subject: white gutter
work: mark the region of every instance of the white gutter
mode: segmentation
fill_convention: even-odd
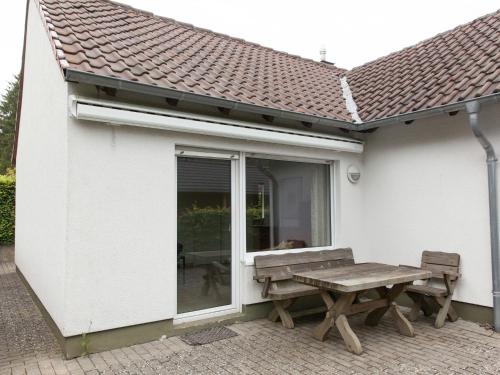
[[[216,117],[205,116],[121,103],[70,96],[70,110],[71,116],[77,119],[104,123],[108,125],[141,127],[229,138],[294,146],[316,148],[342,152],[362,153],[364,146],[362,141],[348,138],[290,129],[247,122],[221,119]]]

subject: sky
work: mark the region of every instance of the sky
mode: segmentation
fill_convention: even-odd
[[[121,2],[164,16],[237,37],[279,50],[304,57],[319,60],[321,47],[327,49],[327,60],[343,68],[351,68],[411,45],[500,8],[500,0],[421,0],[417,1],[387,0],[245,0],[121,0]],[[20,71],[26,0],[1,0],[0,5],[0,39],[2,55],[0,62],[0,93],[4,92],[8,82]]]

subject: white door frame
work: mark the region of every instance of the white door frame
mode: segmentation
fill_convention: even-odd
[[[231,264],[231,304],[207,309],[184,313],[176,314],[174,318],[174,324],[180,324],[192,321],[211,318],[228,314],[241,312],[240,273],[240,251],[241,247],[240,224],[241,207],[240,203],[241,185],[241,175],[240,156],[238,152],[233,152],[213,150],[205,150],[180,147],[176,149],[176,158],[175,177],[177,180],[177,157],[183,157],[213,159],[222,159],[231,160]],[[177,283],[175,290],[176,297],[175,301],[177,307]],[[177,219],[176,222],[175,232],[177,233]],[[176,211],[177,209],[177,195],[176,197]],[[177,266],[175,271],[178,272]]]

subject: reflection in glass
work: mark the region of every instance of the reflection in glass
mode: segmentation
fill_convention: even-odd
[[[225,160],[179,157],[177,164],[177,228],[178,243],[177,247],[178,269],[178,284],[177,312],[182,313],[206,309],[231,304],[231,160]]]
[[[246,158],[246,214],[247,252],[270,250],[327,246],[331,244],[330,205],[330,176],[329,165],[266,159]]]

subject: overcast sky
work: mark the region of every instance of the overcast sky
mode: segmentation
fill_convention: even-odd
[[[157,0],[122,0],[121,2],[165,16],[251,41],[280,50],[318,60],[321,46],[327,49],[327,59],[344,68],[351,68],[418,42],[500,8],[500,0],[425,0],[413,1],[391,0],[352,0],[342,1],[320,0],[185,0],[179,1]],[[2,56],[0,63],[0,92],[3,93],[8,81],[20,71],[24,23],[25,0],[1,0],[0,5],[0,37]]]

